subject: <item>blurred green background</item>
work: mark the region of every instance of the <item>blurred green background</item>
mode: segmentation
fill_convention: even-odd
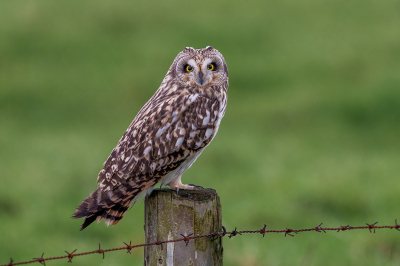
[[[228,230],[256,230],[267,224],[269,229],[308,228],[323,222],[323,226],[358,225],[379,221],[379,225],[393,225],[395,217],[400,219],[400,30],[400,1],[355,1],[294,0],[272,1],[190,1],[1,1],[0,3],[0,264],[39,257],[60,256],[77,248],[79,252],[94,250],[100,241],[103,249],[123,246],[122,242],[140,243],[144,241],[143,224],[143,203],[138,203],[117,226],[106,228],[103,222],[79,231],[81,221],[70,218],[76,207],[96,186],[96,177],[106,159],[138,111],[157,89],[176,55],[187,46],[201,48],[211,45],[223,54],[228,64],[230,79],[228,107],[217,137],[185,175],[182,181],[216,189],[221,198],[224,224]],[[224,265],[400,265],[400,232],[382,229],[371,235],[367,230],[346,232],[304,233],[285,238],[282,234],[246,235],[224,240]],[[142,265],[143,249],[135,249],[131,255],[120,252],[107,253],[103,261],[101,254],[74,258],[74,265]],[[65,265],[67,260],[47,262],[48,265]]]

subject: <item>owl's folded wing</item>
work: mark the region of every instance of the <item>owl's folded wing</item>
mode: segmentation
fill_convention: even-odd
[[[113,190],[118,186],[129,183],[143,189],[153,186],[158,182],[160,178],[179,166],[186,158],[194,154],[200,149],[204,148],[212,139],[218,126],[216,122],[219,114],[219,100],[193,94],[169,99],[158,105],[148,105],[146,110],[141,110],[107,160],[98,177],[98,182],[104,192]],[[148,116],[141,115],[146,111],[150,112]]]

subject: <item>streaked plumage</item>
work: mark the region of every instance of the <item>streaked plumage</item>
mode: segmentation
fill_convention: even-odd
[[[196,187],[181,184],[181,176],[192,164],[214,137],[218,130],[221,120],[225,113],[227,102],[228,74],[226,63],[222,55],[215,49],[209,46],[203,49],[187,48],[178,54],[157,91],[138,113],[108,158],[98,176],[97,182],[101,185],[85,199],[76,210],[72,218],[79,218],[86,217],[81,229],[82,230],[97,219],[98,222],[105,219],[107,225],[115,225],[120,221],[128,208],[142,196],[149,195],[158,182],[173,189],[196,189]]]

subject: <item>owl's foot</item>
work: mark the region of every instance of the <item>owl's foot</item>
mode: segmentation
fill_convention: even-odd
[[[180,178],[169,184],[167,185],[171,188],[170,189],[174,190],[178,193],[180,189],[185,190],[196,190],[204,187],[198,186],[191,184],[186,185],[181,183],[181,179]]]

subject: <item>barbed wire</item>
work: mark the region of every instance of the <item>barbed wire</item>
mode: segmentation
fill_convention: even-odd
[[[293,233],[316,231],[316,232],[337,231],[337,232],[349,230],[362,229],[369,229],[370,233],[375,233],[375,229],[381,229],[386,228],[400,230],[400,226],[395,219],[395,225],[389,226],[376,226],[377,222],[370,224],[366,223],[366,226],[358,226],[354,227],[347,225],[334,228],[329,227],[325,228],[321,227],[322,223],[315,227],[304,229],[292,229],[288,228],[281,230],[266,230],[267,225],[265,223],[262,229],[254,230],[249,230],[237,231],[237,227],[232,231],[226,231],[226,227],[222,226],[223,231],[200,235],[195,236],[193,233],[186,235],[181,234],[182,238],[172,240],[158,241],[145,244],[131,245],[131,240],[129,244],[123,242],[125,246],[116,248],[106,249],[102,250],[99,242],[99,249],[81,253],[75,253],[77,249],[71,252],[64,251],[68,254],[67,255],[55,257],[44,258],[44,253],[38,258],[34,258],[30,261],[18,262],[14,263],[11,258],[9,263],[0,265],[1,266],[11,266],[27,264],[38,262],[45,266],[45,261],[61,259],[67,259],[70,263],[74,257],[92,254],[103,254],[103,259],[106,252],[121,250],[127,250],[127,253],[131,253],[130,251],[135,248],[156,245],[161,245],[166,243],[179,242],[184,241],[187,247],[190,240],[207,237],[211,240],[215,240],[219,237],[223,237],[227,235],[231,238],[238,235],[253,233],[259,233],[264,237],[266,233],[284,233],[285,238],[288,235],[294,237]]]

